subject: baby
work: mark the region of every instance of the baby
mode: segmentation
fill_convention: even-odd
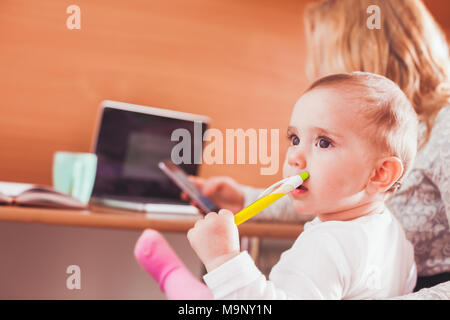
[[[231,211],[223,209],[217,213],[211,212],[197,222],[188,233],[188,240],[208,271],[204,278],[215,299],[352,299],[385,298],[410,293],[415,286],[416,272],[412,245],[408,242],[401,227],[384,203],[400,184],[401,180],[412,166],[417,146],[417,117],[409,101],[397,85],[384,77],[368,73],[356,72],[328,76],[317,81],[302,95],[295,105],[288,130],[290,145],[283,168],[283,177],[293,176],[307,170],[311,176],[301,187],[291,192],[289,196],[298,214],[316,214],[315,219],[305,224],[304,230],[291,248],[282,254],[279,262],[273,267],[268,280],[260,272],[247,252],[240,252],[238,231]]]

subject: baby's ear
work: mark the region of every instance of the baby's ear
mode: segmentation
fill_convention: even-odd
[[[377,161],[372,174],[370,178],[366,187],[367,192],[370,194],[385,192],[390,189],[393,184],[401,177],[404,169],[401,160],[397,157],[393,156],[389,156],[381,159]]]

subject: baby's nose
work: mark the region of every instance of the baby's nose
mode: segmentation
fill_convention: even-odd
[[[288,157],[288,164],[291,166],[297,167],[300,169],[305,169],[307,164],[306,159],[306,158],[303,153],[299,152],[292,152]]]

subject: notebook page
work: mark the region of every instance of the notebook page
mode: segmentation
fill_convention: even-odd
[[[14,197],[28,190],[33,188],[35,186],[32,184],[23,183],[7,182],[0,182],[0,193],[1,193],[8,196]]]

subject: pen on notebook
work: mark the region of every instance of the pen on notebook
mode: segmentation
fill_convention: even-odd
[[[235,220],[235,224],[239,225],[244,222],[251,218],[278,200],[287,194],[301,185],[309,176],[308,172],[304,171],[301,174],[286,178],[276,183],[269,187],[261,194],[257,200],[242,210],[235,214],[234,218]]]

